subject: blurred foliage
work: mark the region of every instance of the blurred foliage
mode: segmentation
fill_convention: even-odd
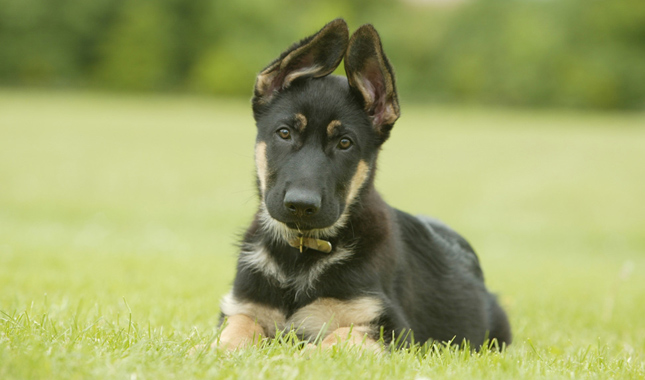
[[[19,85],[108,88],[139,91],[164,90],[194,91],[223,95],[250,95],[256,73],[293,42],[310,34],[335,17],[344,17],[353,29],[365,22],[372,22],[381,33],[386,51],[396,69],[400,94],[407,99],[530,106],[555,106],[615,109],[642,109],[645,105],[645,0],[479,0],[436,3],[362,0],[347,1],[245,0],[237,2],[218,0],[0,0],[0,85]]]

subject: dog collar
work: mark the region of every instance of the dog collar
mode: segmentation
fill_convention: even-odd
[[[332,249],[332,246],[330,242],[324,240],[313,238],[304,237],[300,236],[293,239],[289,241],[289,245],[300,250],[301,254],[303,252],[303,248],[313,249],[322,252],[326,253],[330,253]]]

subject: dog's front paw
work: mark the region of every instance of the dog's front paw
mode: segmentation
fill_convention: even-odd
[[[214,342],[210,348],[223,349],[231,351],[240,348],[245,348],[257,345],[264,338],[264,329],[256,323],[253,319],[246,315],[239,314],[233,315],[228,318],[226,327],[223,329],[219,339]]]
[[[358,327],[351,328],[348,327],[344,328],[339,328],[328,335],[319,345],[324,349],[329,349],[335,346],[344,345],[356,347],[370,351],[377,352],[382,352],[384,348],[381,344],[369,337],[366,329]]]
[[[219,350],[232,351],[257,345],[264,339],[264,329],[254,321],[251,317],[241,314],[229,316],[225,325],[218,339],[210,345],[210,350]],[[207,345],[198,345],[193,347],[188,351],[188,355],[193,355],[205,350]]]

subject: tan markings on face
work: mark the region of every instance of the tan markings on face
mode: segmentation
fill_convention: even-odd
[[[346,197],[346,205],[348,206],[352,204],[361,188],[367,179],[369,174],[369,166],[365,161],[361,160],[358,165],[355,173],[352,178],[347,196]]]
[[[327,127],[327,134],[330,138],[331,137],[334,135],[336,128],[338,128],[341,124],[341,122],[337,120],[334,120],[330,122]]]
[[[217,347],[229,350],[234,350],[239,348],[243,348],[258,344],[262,338],[266,336],[264,330],[255,320],[248,316],[243,314],[238,314],[228,317],[227,324],[223,330],[218,341],[214,342],[211,347]]]
[[[256,166],[258,178],[260,182],[260,188],[263,198],[265,192],[266,186],[266,182],[268,173],[267,170],[266,147],[266,142],[258,142],[255,149],[255,154]]]
[[[250,302],[244,302],[238,300],[230,293],[223,297],[220,306],[222,312],[225,316],[244,315],[248,316],[262,328],[267,337],[275,335],[275,331],[276,325],[280,328],[285,325],[285,315],[280,310],[263,305]]]
[[[302,114],[299,113],[295,115],[296,122],[295,126],[298,131],[302,133],[306,127],[307,125],[307,121],[306,117]]]
[[[294,329],[308,337],[315,337],[325,325],[329,333],[342,327],[361,326],[370,326],[381,315],[383,307],[382,303],[379,299],[368,297],[363,297],[358,299],[343,301],[332,298],[320,298],[308,305],[298,310],[291,316],[287,322],[287,326],[293,326]]]

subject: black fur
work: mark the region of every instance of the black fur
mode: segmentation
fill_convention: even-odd
[[[236,300],[262,305],[278,310],[287,318],[299,309],[321,297],[350,300],[367,295],[374,296],[382,301],[383,311],[373,322],[373,337],[378,338],[379,328],[383,328],[385,341],[389,343],[394,335],[411,330],[417,343],[429,340],[460,342],[467,339],[475,349],[481,346],[486,338],[495,339],[501,344],[511,344],[511,334],[506,315],[492,294],[487,291],[478,259],[468,242],[442,222],[426,217],[416,217],[388,206],[379,195],[373,184],[378,153],[400,113],[392,68],[384,53],[377,33],[371,25],[363,26],[348,40],[346,23],[336,19],[316,34],[291,47],[259,74],[253,101],[253,109],[258,131],[257,143],[266,146],[266,155],[257,159],[266,161],[265,184],[258,178],[261,207],[243,239],[242,251],[251,251],[262,247],[283,274],[292,278],[309,272],[319,261],[337,254],[340,246],[352,252],[346,261],[327,267],[309,288],[303,289],[282,284],[261,268],[251,267],[246,260],[239,260],[232,293]],[[318,235],[332,244],[333,252],[325,253],[310,249],[301,253],[267,225],[266,220],[305,236]],[[370,169],[354,199],[348,199],[361,162]],[[339,64],[343,54],[349,79],[327,75]],[[340,142],[344,137],[352,141],[351,147],[343,149]],[[303,115],[307,124],[301,131],[297,115]],[[330,136],[328,129],[333,120],[340,124]],[[345,223],[329,230],[344,216]],[[296,201],[291,202],[285,199],[292,195]],[[321,70],[308,70],[308,65]]]

